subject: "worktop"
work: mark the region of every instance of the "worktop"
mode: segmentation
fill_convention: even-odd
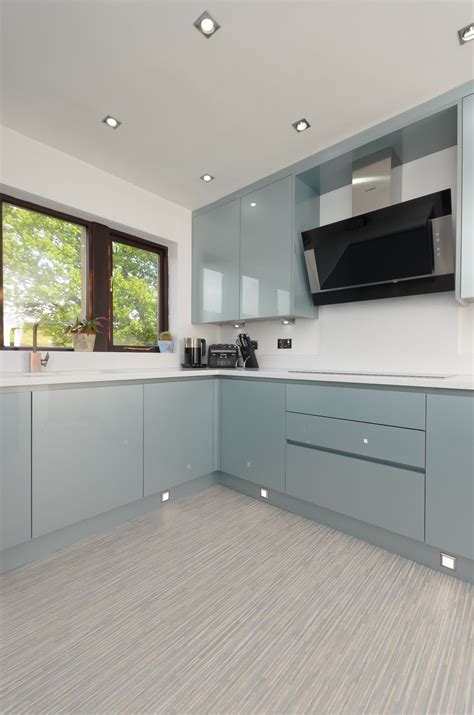
[[[223,377],[239,379],[262,379],[283,380],[287,382],[294,381],[374,385],[450,390],[474,390],[474,375],[452,375],[428,374],[422,376],[403,374],[348,372],[319,372],[319,368],[305,370],[285,369],[195,369],[145,369],[131,370],[109,369],[103,370],[49,371],[45,370],[37,374],[22,372],[0,372],[0,388],[18,388],[35,389],[58,385],[80,385],[90,383],[129,382],[144,382],[162,380],[192,379],[207,377]]]

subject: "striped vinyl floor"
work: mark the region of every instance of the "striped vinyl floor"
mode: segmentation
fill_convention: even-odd
[[[47,559],[2,576],[2,612],[1,713],[95,713],[103,715],[127,713],[257,713],[374,714],[469,713],[472,709],[472,586],[318,524],[254,500],[218,485],[185,501],[169,505],[68,548]]]

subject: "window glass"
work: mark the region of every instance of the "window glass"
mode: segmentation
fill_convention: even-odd
[[[77,317],[87,314],[87,235],[83,226],[39,212],[4,202],[2,206],[3,246],[3,290],[4,346],[32,347],[32,326],[34,322],[71,323]],[[38,332],[38,346],[72,348],[70,336],[64,334],[64,325],[43,325]]]
[[[112,288],[113,342],[114,346],[156,347],[159,335],[160,315],[159,285],[160,281],[160,255],[154,251],[141,248],[119,241],[112,240]]]

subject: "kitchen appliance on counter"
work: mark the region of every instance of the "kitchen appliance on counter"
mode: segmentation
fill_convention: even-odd
[[[234,344],[214,344],[209,346],[208,351],[208,368],[235,368],[239,357],[239,352],[237,346]]]
[[[244,368],[258,368],[258,362],[255,353],[255,344],[250,338],[248,334],[241,333],[237,337],[236,343],[240,350]]]
[[[208,366],[203,363],[203,358],[206,353],[206,340],[201,338],[184,338],[184,363],[182,363],[182,367],[187,368],[205,368]]]

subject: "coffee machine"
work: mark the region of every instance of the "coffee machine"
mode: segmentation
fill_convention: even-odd
[[[184,363],[182,363],[182,367],[187,368],[203,368],[207,367],[203,362],[203,358],[206,353],[206,340],[201,338],[184,338]]]

